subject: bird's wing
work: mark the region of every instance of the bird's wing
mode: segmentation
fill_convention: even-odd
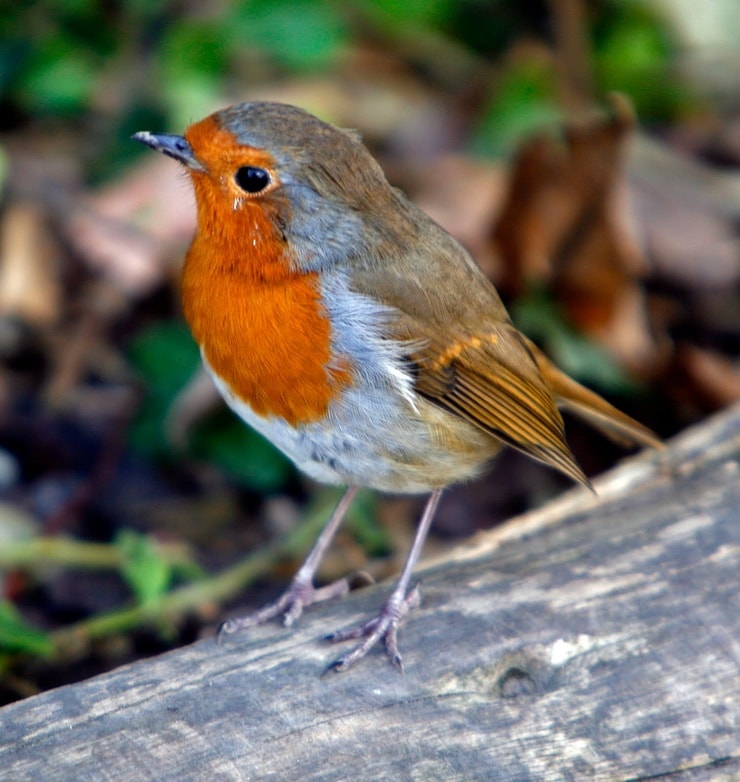
[[[493,325],[476,334],[459,335],[457,339],[445,340],[431,334],[409,355],[417,393],[451,412],[460,416],[529,456],[555,468],[584,485],[590,485],[574,458],[565,440],[563,422],[554,398],[521,336],[509,323]],[[419,324],[412,332],[419,338]]]

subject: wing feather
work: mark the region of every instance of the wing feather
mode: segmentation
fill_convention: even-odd
[[[584,485],[590,485],[571,453],[564,436],[563,422],[554,397],[542,377],[535,361],[512,325],[504,324],[482,339],[479,335],[461,335],[445,346],[430,338],[419,351],[411,357],[416,366],[416,391],[431,401],[456,414],[531,457],[555,468]]]

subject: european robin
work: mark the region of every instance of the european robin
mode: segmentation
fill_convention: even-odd
[[[190,126],[183,136],[140,132],[134,138],[180,162],[190,175],[197,206],[197,227],[182,270],[183,311],[201,351],[203,361],[228,405],[245,421],[269,439],[315,481],[349,486],[288,590],[277,601],[251,615],[226,622],[221,632],[231,633],[281,615],[290,626],[309,604],[347,592],[346,579],[316,589],[315,572],[359,486],[395,493],[430,493],[399,581],[378,616],[363,625],[327,636],[332,640],[362,639],[353,650],[337,659],[332,667],[344,671],[383,638],[390,661],[401,668],[396,632],[403,614],[418,601],[417,589],[409,589],[412,573],[444,488],[476,476],[505,444],[553,467],[585,486],[591,486],[566,444],[560,404],[618,439],[654,446],[657,438],[647,429],[562,373],[512,323],[494,287],[461,245],[391,185],[356,133],[339,129],[298,108],[278,103],[250,102],[224,109]]]

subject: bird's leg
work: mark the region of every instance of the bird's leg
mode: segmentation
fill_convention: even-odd
[[[349,590],[349,583],[346,577],[319,588],[314,587],[313,581],[320,563],[333,538],[338,530],[357,491],[357,487],[349,487],[341,498],[306,559],[296,574],[287,590],[275,601],[249,615],[228,620],[221,625],[218,632],[219,638],[268,621],[281,614],[284,614],[284,624],[290,627],[300,616],[304,608],[314,603],[330,599],[346,594]]]
[[[380,639],[384,640],[386,650],[392,664],[402,671],[402,659],[397,647],[397,630],[401,619],[409,610],[419,605],[420,597],[418,587],[408,590],[414,566],[420,554],[441,496],[442,490],[438,489],[431,494],[424,509],[413,543],[404,565],[402,573],[393,591],[377,617],[357,627],[339,631],[326,636],[327,640],[335,642],[359,638],[365,639],[351,651],[335,660],[330,669],[343,672],[364,656]]]

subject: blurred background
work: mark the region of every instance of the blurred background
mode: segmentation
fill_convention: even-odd
[[[198,353],[180,316],[178,270],[193,229],[194,213],[189,184],[174,162],[145,150],[128,137],[137,130],[177,132],[219,107],[244,100],[269,99],[296,104],[337,125],[358,129],[390,179],[464,244],[499,288],[516,323],[566,370],[665,437],[740,399],[740,91],[740,5],[734,0],[341,0],[180,0],[20,0],[0,10],[0,704],[211,634],[228,609],[257,607],[284,587],[335,501],[337,492],[310,484],[286,460],[225,410],[199,371]],[[447,492],[426,553],[439,553],[456,540],[545,501],[566,486],[559,476],[509,452],[479,482]],[[398,571],[413,533],[420,501],[362,495],[320,574],[326,580],[363,569],[379,580]],[[625,454],[584,427],[568,420],[569,439],[587,474],[599,473]]]

